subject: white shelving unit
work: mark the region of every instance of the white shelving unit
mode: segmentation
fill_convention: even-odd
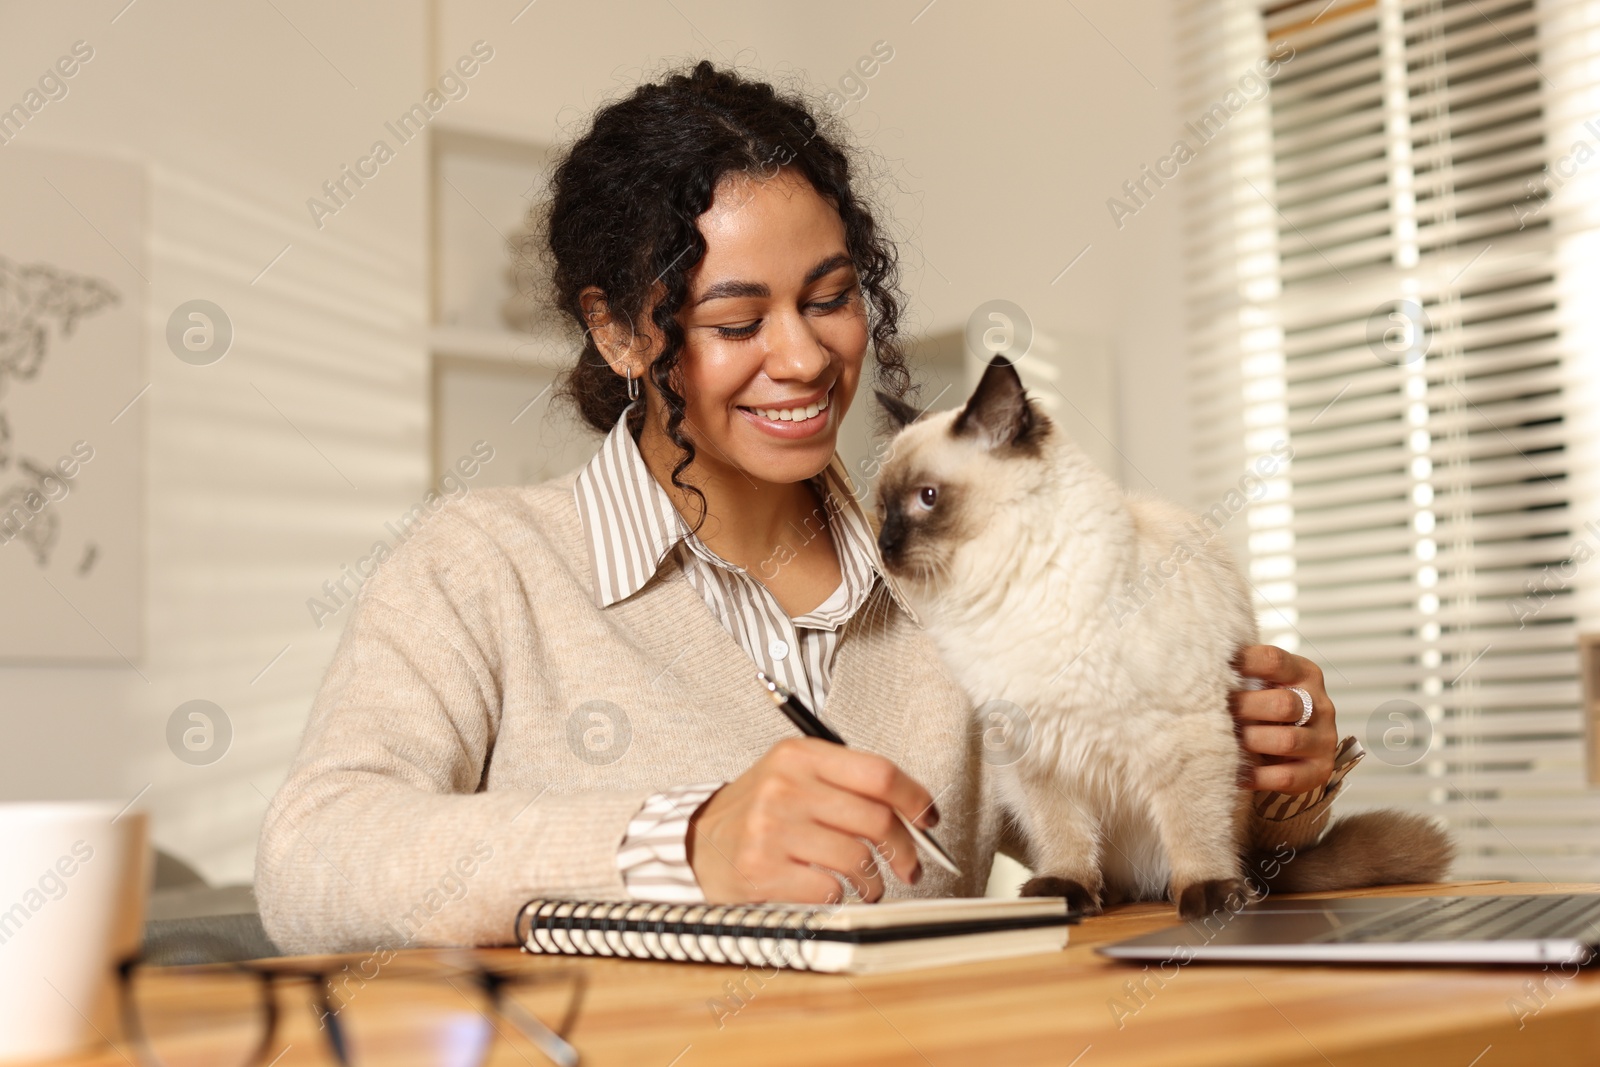
[[[431,367],[432,467],[435,482],[481,440],[493,445],[495,458],[485,465],[470,486],[534,483],[577,466],[593,452],[595,437],[564,408],[550,406],[556,377],[576,359],[580,347],[551,314],[507,313],[507,303],[515,297],[511,272],[515,257],[526,257],[526,227],[543,189],[549,145],[475,130],[436,127],[431,131],[430,210],[431,324],[428,339]],[[510,318],[532,319],[532,331],[513,329]]]
[[[541,333],[519,333],[510,331],[456,326],[434,326],[429,333],[429,349],[435,357],[462,358],[558,371],[565,368],[576,356],[579,347],[573,340],[553,332]]]

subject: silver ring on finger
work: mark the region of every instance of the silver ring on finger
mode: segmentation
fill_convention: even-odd
[[[1302,708],[1302,713],[1300,717],[1293,725],[1299,727],[1305,727],[1313,716],[1313,699],[1306,689],[1299,687],[1288,687],[1288,691],[1297,694],[1301,702]]]

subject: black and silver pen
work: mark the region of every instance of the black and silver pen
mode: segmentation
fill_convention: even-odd
[[[844,740],[816,716],[799,697],[782,685],[770,679],[761,671],[756,671],[757,677],[777,705],[803,734],[843,746]],[[908,817],[896,810],[896,816],[915,842],[923,848],[942,867],[954,874],[961,875],[961,870],[947,851],[927,832],[914,825]]]

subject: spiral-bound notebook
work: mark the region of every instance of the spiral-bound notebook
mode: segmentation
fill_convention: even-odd
[[[1068,941],[1068,924],[1078,921],[1061,897],[1017,899],[955,898],[828,906],[783,904],[719,905],[537,899],[524,906],[515,924],[518,941],[531,953],[617,957],[777,967],[827,972],[877,973],[1061,950]]]

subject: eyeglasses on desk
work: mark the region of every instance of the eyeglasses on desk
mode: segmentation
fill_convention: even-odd
[[[286,960],[203,962],[153,966],[137,955],[118,964],[120,1010],[126,1035],[142,1067],[287,1067],[299,1063],[333,1063],[346,1067],[404,1067],[483,1067],[497,1042],[527,1043],[559,1067],[578,1067],[580,1054],[567,1039],[583,1002],[587,979],[581,970],[499,966],[464,950],[377,963],[378,953],[354,966],[342,961],[323,964]],[[289,987],[303,988],[307,1015],[285,1015]],[[200,944],[181,958],[212,959]]]

